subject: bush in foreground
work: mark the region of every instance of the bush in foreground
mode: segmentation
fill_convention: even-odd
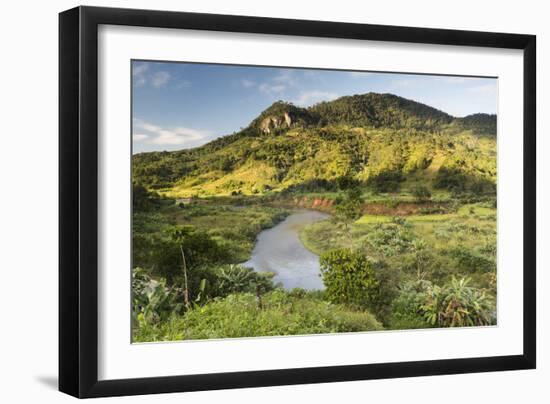
[[[440,287],[428,281],[415,281],[405,284],[400,295],[394,302],[394,310],[391,328],[397,329],[408,328],[445,327],[483,326],[496,324],[496,310],[494,298],[487,294],[484,290],[469,286],[470,278],[464,278],[458,279],[453,277],[449,282]]]
[[[303,297],[279,289],[261,296],[261,303],[254,294],[247,293],[231,295],[223,299],[217,299],[182,315],[174,315],[166,321],[156,325],[144,325],[134,331],[134,342],[165,341],[192,339],[225,338],[315,334],[382,330],[381,324],[369,312],[352,310],[343,305],[331,304],[307,293]]]
[[[373,266],[368,257],[361,253],[350,249],[335,249],[322,254],[320,258],[321,275],[326,288],[325,293],[330,302],[350,304],[362,308],[367,308],[372,307],[374,298],[377,294],[379,284]]]

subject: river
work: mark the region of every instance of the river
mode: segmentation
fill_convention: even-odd
[[[271,272],[275,273],[274,282],[282,284],[285,289],[302,288],[308,290],[316,290],[324,288],[320,275],[319,257],[305,248],[299,238],[299,231],[307,225],[328,218],[327,214],[311,210],[300,210],[287,217],[284,221],[269,229],[262,231],[259,235],[250,260],[242,265],[250,267],[259,272]]]

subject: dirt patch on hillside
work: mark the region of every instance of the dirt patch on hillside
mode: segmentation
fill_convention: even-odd
[[[429,201],[421,202],[400,202],[387,201],[383,202],[367,202],[362,205],[362,214],[389,216],[406,216],[420,214],[424,214],[447,213],[451,210],[448,204],[442,203],[437,203]],[[290,208],[298,208],[311,209],[329,213],[334,213],[335,199],[304,196],[291,198],[280,199],[271,202],[272,205]]]
[[[300,198],[293,198],[293,204],[298,207],[312,209],[329,212],[334,203],[334,200],[326,198],[313,198],[305,196]]]
[[[284,207],[291,208],[298,208],[311,209],[320,211],[328,213],[332,213],[332,208],[334,204],[334,200],[327,198],[323,198],[303,196],[304,197],[299,197],[280,199],[275,200],[270,202],[271,205]]]
[[[406,216],[418,214],[424,214],[445,213],[449,211],[449,207],[444,204],[439,203],[427,202],[416,203],[412,202],[386,203],[380,202],[375,202],[371,203],[367,203],[363,205],[363,214],[394,216]]]

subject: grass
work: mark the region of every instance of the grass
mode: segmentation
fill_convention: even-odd
[[[261,308],[256,297],[252,294],[242,293],[215,300],[182,315],[173,315],[168,321],[158,324],[142,326],[135,331],[134,342],[170,341],[212,338],[233,338],[263,336],[301,335],[382,330],[382,326],[373,315],[366,311],[353,310],[343,305],[332,304],[304,291],[288,292],[279,289],[262,296]]]
[[[232,251],[233,263],[239,263],[247,261],[250,257],[257,235],[263,230],[273,226],[285,218],[289,211],[287,209],[256,204],[248,205],[230,205],[226,199],[220,201],[212,200],[205,203],[196,203],[180,207],[174,204],[161,207],[160,211],[134,214],[134,233],[163,233],[165,229],[175,225],[192,226],[199,230],[204,231],[221,245]],[[139,263],[133,264],[140,267]]]
[[[249,163],[230,173],[225,173],[222,171],[211,172],[204,174],[197,178],[186,179],[176,185],[171,189],[163,193],[167,196],[174,198],[187,197],[195,195],[202,196],[209,196],[213,195],[220,196],[228,196],[233,192],[239,191],[246,195],[251,195],[264,190],[266,186],[271,185],[271,180],[276,174],[276,170],[267,164],[257,163],[253,165]]]
[[[493,294],[497,292],[492,283],[496,266],[496,209],[484,203],[462,205],[454,213],[432,214],[421,215],[417,214],[403,217],[405,224],[396,224],[393,217],[382,215],[364,215],[351,226],[352,244],[354,248],[365,251],[368,255],[386,262],[393,268],[397,268],[411,275],[416,275],[413,270],[415,258],[413,242],[420,240],[425,243],[426,261],[423,263],[430,279],[445,280],[452,276],[468,275],[473,278],[473,284],[477,287],[487,288]],[[332,220],[325,220],[308,225],[301,231],[300,238],[306,247],[318,255],[331,249],[345,247],[350,247],[349,235],[343,226]]]

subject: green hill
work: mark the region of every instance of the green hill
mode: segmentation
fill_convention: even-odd
[[[133,180],[172,197],[248,194],[260,194],[287,190],[332,191],[347,180],[352,179],[378,192],[396,192],[419,185],[456,192],[494,193],[496,180],[496,115],[476,114],[461,118],[457,118],[429,106],[390,94],[370,93],[343,97],[333,101],[320,103],[308,108],[302,108],[279,100],[265,110],[244,129],[236,133],[219,138],[201,147],[179,151],[142,153],[133,156]]]

